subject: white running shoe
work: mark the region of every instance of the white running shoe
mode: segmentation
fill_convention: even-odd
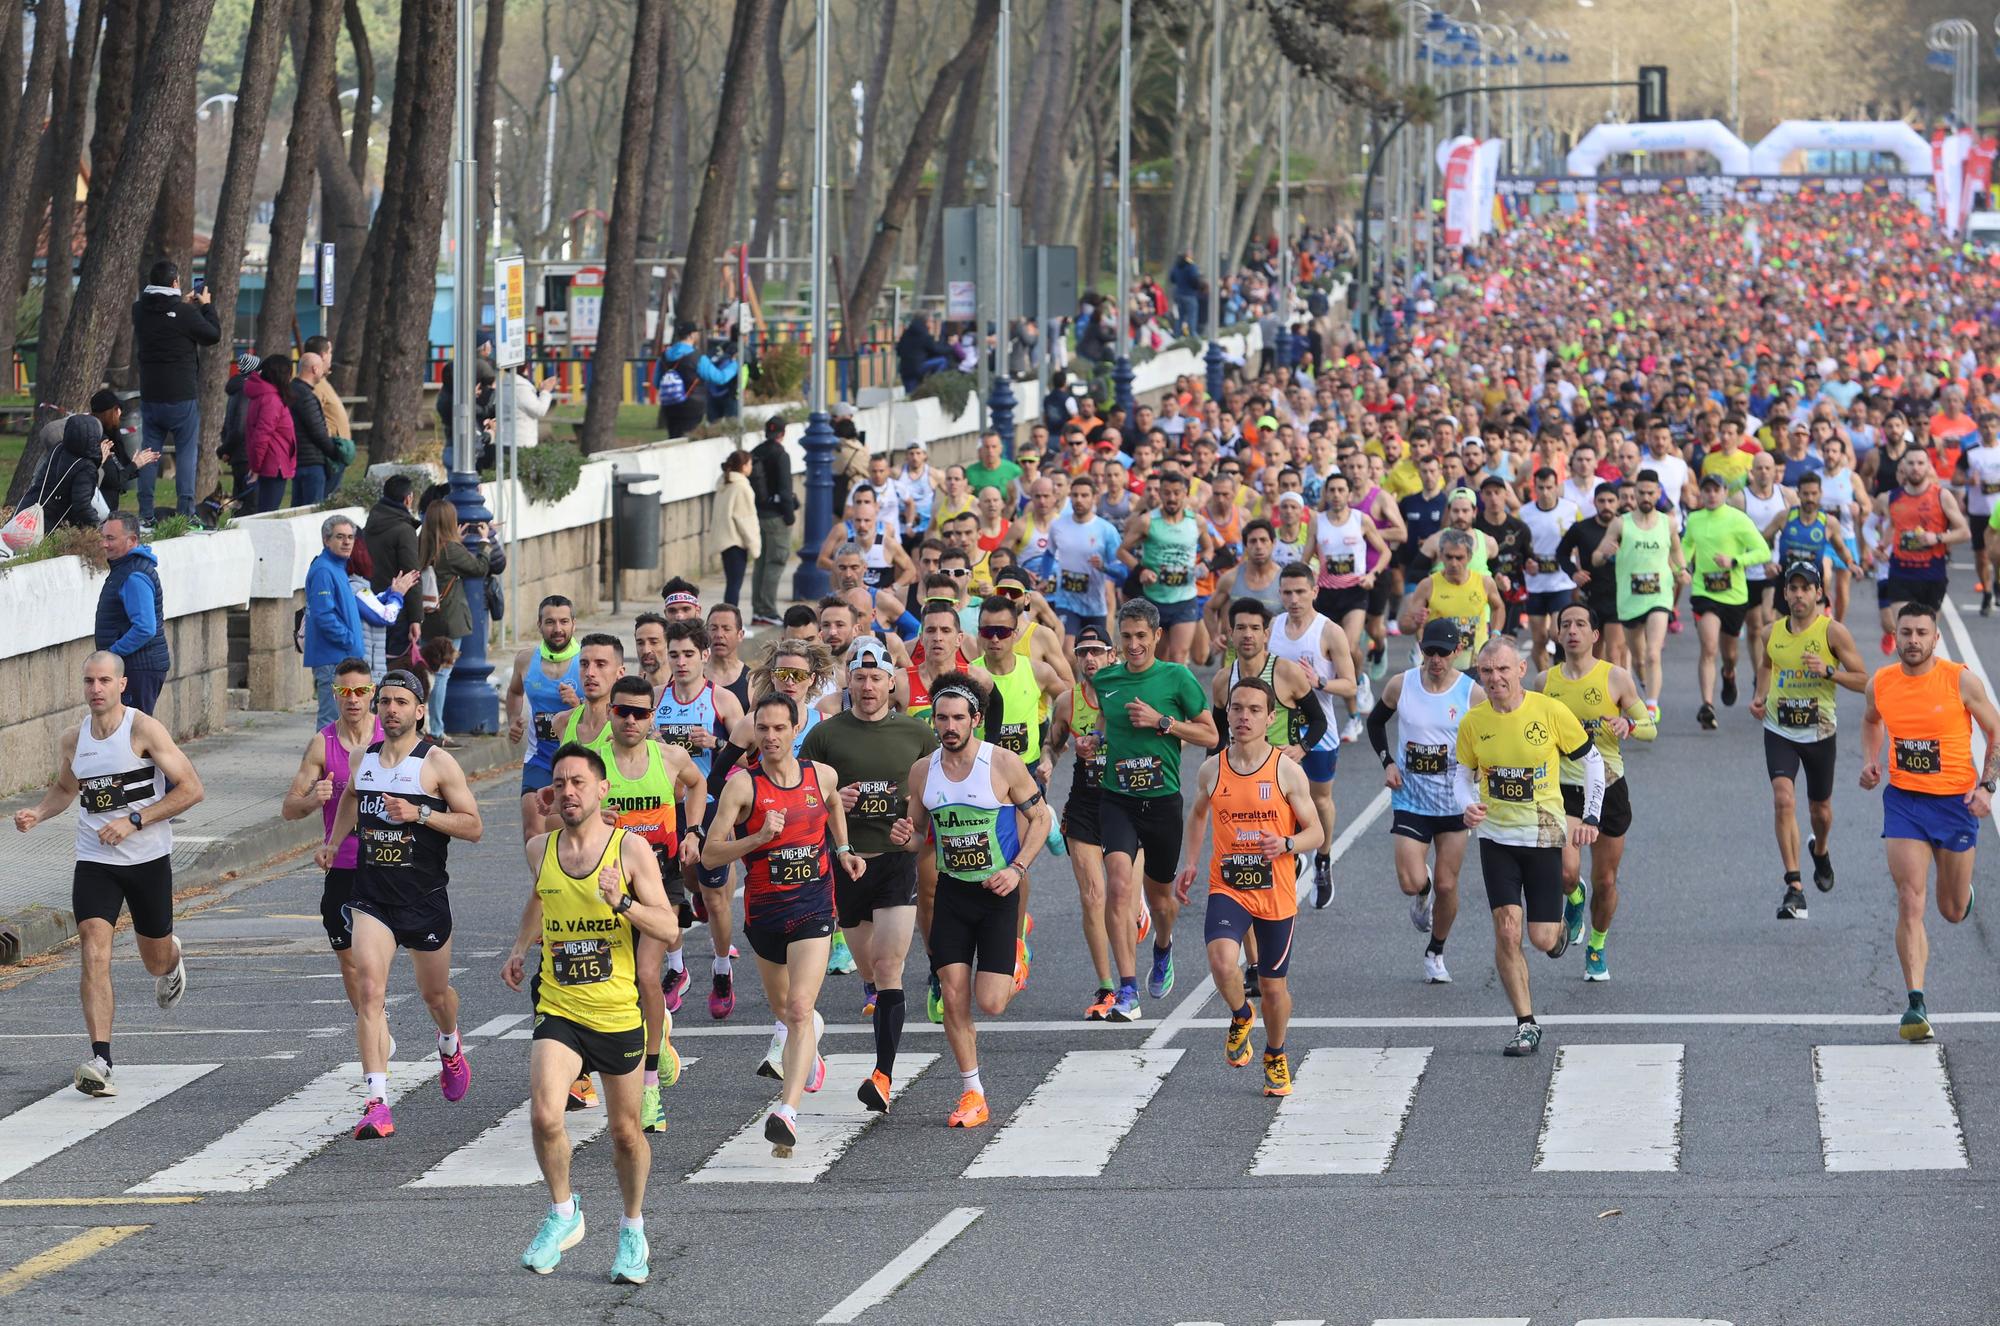
[[[116,1096],[117,1091],[113,1081],[113,1068],[100,1056],[94,1055],[90,1059],[79,1065],[74,1074],[74,1084],[77,1090],[89,1096],[98,1097]]]
[[[176,964],[171,971],[156,978],[156,1003],[161,1010],[172,1010],[185,995],[187,985],[184,961],[181,952],[181,942],[177,935],[172,937],[176,951]]]
[[[1350,718],[1343,728],[1341,735],[1342,744],[1349,744],[1355,742],[1365,733],[1367,720],[1363,714],[1357,713]]]
[[[786,1037],[783,1027],[773,1031],[766,1053],[756,1070],[758,1075],[782,1082],[784,1078],[784,1069],[783,1060]]]
[[[1452,979],[1441,954],[1425,951],[1424,958],[1425,979],[1427,983],[1438,984],[1452,983]]]
[[[1411,901],[1409,915],[1414,928],[1421,932],[1428,933],[1432,929],[1435,895],[1434,887]]]

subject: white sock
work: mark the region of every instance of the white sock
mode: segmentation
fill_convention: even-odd
[[[438,1038],[439,1055],[448,1057],[459,1053],[460,1047],[459,1032],[455,1029],[448,1033],[440,1033]]]
[[[774,1020],[774,1033],[777,1045],[782,1046],[788,1041],[788,1026],[783,1020]]]
[[[684,969],[684,955],[683,950],[676,949],[667,954],[667,970],[678,973]]]
[[[629,1229],[643,1233],[644,1227],[644,1221],[643,1216],[635,1217],[620,1217],[620,1230]]]
[[[967,1070],[961,1070],[961,1087],[963,1092],[973,1092],[983,1096],[983,1085],[978,1067]]]
[[[780,1102],[773,1106],[774,1112],[784,1118],[789,1122],[796,1123],[797,1115],[796,1107]]]
[[[551,1203],[551,1212],[561,1216],[566,1219],[573,1217],[576,1213],[576,1202],[573,1194],[571,1198],[559,1203]]]
[[[386,1086],[388,1076],[386,1072],[365,1074],[366,1096],[368,1100],[386,1100]]]
[[[732,962],[726,952],[715,955],[713,962],[713,974],[726,976],[731,974]]]

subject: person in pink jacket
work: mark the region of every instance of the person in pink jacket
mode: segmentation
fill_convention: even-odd
[[[250,470],[256,477],[256,512],[275,511],[282,506],[286,483],[294,478],[297,454],[296,437],[288,399],[294,365],[288,355],[266,356],[259,368],[248,376],[243,388],[246,401],[244,427]]]

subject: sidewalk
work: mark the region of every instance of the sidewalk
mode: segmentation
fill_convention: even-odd
[[[184,749],[201,775],[206,799],[175,821],[172,861],[177,896],[184,897],[319,842],[323,830],[319,815],[286,822],[280,806],[316,724],[313,713],[303,709],[289,712],[231,712],[226,732],[187,743]],[[74,809],[24,835],[4,824],[5,853],[0,853],[0,963],[11,963],[58,946],[76,933],[70,895],[75,839]],[[472,777],[518,768],[523,752],[503,736],[465,738],[456,758]],[[659,605],[650,598],[625,602],[615,617],[605,603],[576,627],[578,636],[601,629],[629,641],[632,618]],[[511,679],[514,652],[503,648],[489,653],[494,688],[503,698]],[[0,816],[10,821],[14,811],[38,803],[38,792],[0,801]],[[704,602],[721,600],[720,579],[703,585]]]

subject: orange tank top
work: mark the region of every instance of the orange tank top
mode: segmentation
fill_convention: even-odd
[[[1958,693],[1963,664],[1936,658],[1926,673],[1910,676],[1896,663],[1879,669],[1873,679],[1875,704],[1890,734],[1890,783],[1904,790],[1939,795],[1962,795],[1974,788],[1977,778],[1971,755],[1971,715]]]
[[[1257,771],[1241,775],[1231,767],[1226,750],[1220,760],[1217,784],[1210,799],[1212,842],[1209,888],[1235,899],[1254,917],[1267,920],[1284,919],[1296,915],[1295,859],[1290,853],[1269,860],[1251,846],[1251,835],[1261,831],[1282,836],[1296,833],[1298,821],[1278,784],[1278,753],[1274,748]]]

